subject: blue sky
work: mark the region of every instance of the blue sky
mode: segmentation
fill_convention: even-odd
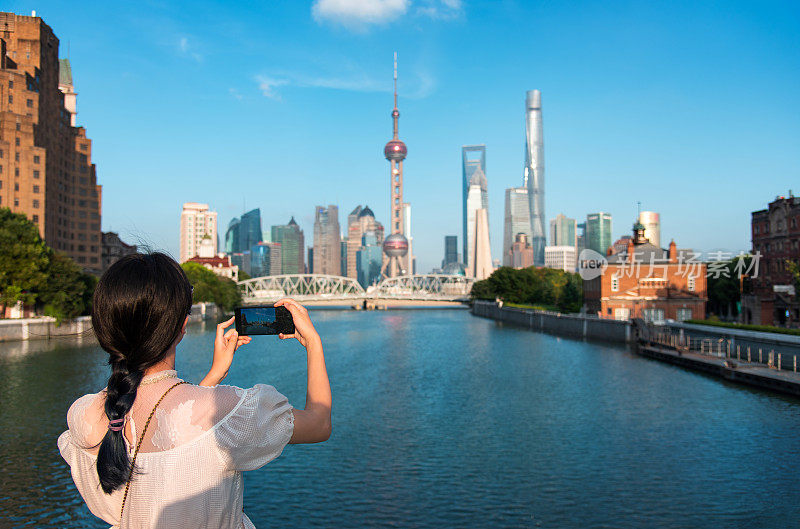
[[[426,0],[333,0],[249,3],[207,2],[56,2],[7,1],[3,9],[27,15],[35,8],[61,39],[61,55],[71,58],[79,105],[78,119],[94,142],[94,156],[103,190],[103,229],[118,231],[124,239],[177,253],[179,213],[182,201],[208,202],[219,213],[221,230],[245,208],[261,207],[265,228],[295,216],[311,242],[314,205],[339,204],[341,219],[358,204],[369,204],[382,222],[388,217],[388,165],[381,152],[390,135],[392,51],[400,56],[400,132],[410,151],[405,168],[405,199],[412,203],[415,250],[421,272],[440,264],[445,234],[461,234],[461,145],[486,143],[493,258],[501,254],[504,188],[519,185],[522,179],[525,90],[542,90],[545,145],[547,218],[563,213],[579,219],[600,210],[614,214],[614,237],[629,233],[639,200],[644,208],[662,213],[662,240],[705,251],[749,249],[749,212],[762,208],[777,195],[800,190],[800,5],[796,2],[598,2]]]

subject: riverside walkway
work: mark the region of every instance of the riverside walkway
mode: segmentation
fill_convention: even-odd
[[[784,358],[784,354],[761,349],[755,350],[732,345],[731,340],[693,339],[688,336],[672,330],[637,322],[635,325],[637,337],[637,345],[636,350],[638,354],[723,378],[730,381],[745,384],[800,397],[800,375],[797,364],[800,353]]]

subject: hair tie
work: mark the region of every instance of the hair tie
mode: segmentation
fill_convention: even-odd
[[[113,432],[117,432],[122,431],[124,427],[124,423],[125,419],[124,418],[120,418],[120,419],[109,420],[109,424],[108,428]]]

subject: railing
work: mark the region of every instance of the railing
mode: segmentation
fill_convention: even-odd
[[[689,335],[672,332],[663,328],[656,328],[651,325],[638,324],[637,328],[639,333],[639,344],[654,345],[675,350],[680,353],[690,353],[722,359],[732,363],[767,367],[771,369],[797,372],[798,354],[775,353],[774,348],[768,351],[763,348],[742,347],[729,339],[691,338]]]

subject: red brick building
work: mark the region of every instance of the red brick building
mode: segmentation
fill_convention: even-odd
[[[800,317],[797,294],[794,290],[794,279],[788,267],[788,261],[800,262],[800,198],[791,196],[787,197],[779,196],[766,209],[752,212],[751,226],[752,234],[752,252],[754,256],[760,254],[757,272],[753,270],[751,280],[754,294],[742,297],[743,322],[757,324],[796,327],[800,325]]]
[[[612,246],[607,257],[607,267],[599,277],[584,281],[584,300],[588,310],[602,318],[625,320],[632,318],[642,318],[649,321],[704,319],[707,299],[706,266],[690,249],[678,249],[673,241],[666,250],[651,244],[644,236],[644,226],[637,222],[625,251],[616,253]]]

